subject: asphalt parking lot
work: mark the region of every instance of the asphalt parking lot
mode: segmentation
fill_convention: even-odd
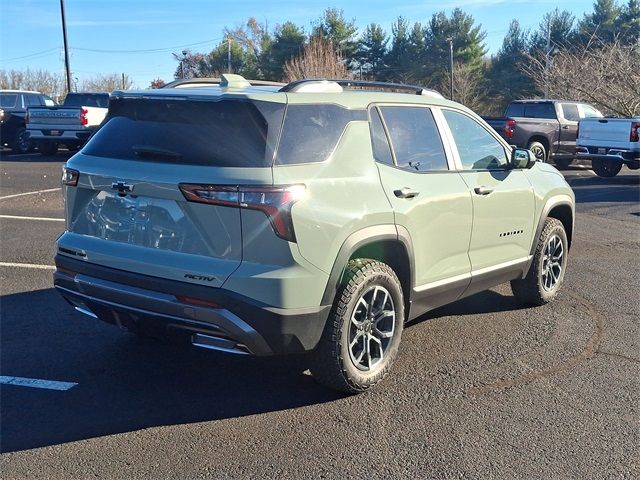
[[[3,478],[338,478],[640,478],[640,466],[640,171],[624,170],[613,179],[598,178],[587,168],[573,167],[564,171],[577,196],[576,232],[564,288],[556,302],[540,308],[524,309],[515,304],[507,284],[424,315],[404,331],[400,355],[390,376],[375,389],[360,396],[344,397],[318,387],[307,372],[304,358],[258,360],[230,356],[174,344],[145,340],[75,313],[52,289],[51,267],[55,240],[64,228],[59,178],[65,152],[49,158],[38,155],[3,155],[0,164],[0,289],[0,375],[70,383],[66,391],[7,384],[0,387],[0,466]]]

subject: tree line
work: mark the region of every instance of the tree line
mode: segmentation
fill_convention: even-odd
[[[328,7],[306,32],[304,27],[287,20],[271,28],[252,17],[240,26],[223,29],[224,39],[209,52],[186,51],[186,55],[173,55],[178,63],[174,77],[216,77],[230,70],[247,78],[283,81],[315,77],[342,77],[416,84],[436,89],[448,98],[451,85],[450,49],[453,49],[453,99],[483,114],[500,114],[507,103],[514,99],[545,96],[590,102],[607,113],[622,115],[638,115],[640,94],[640,0],[596,0],[591,11],[578,18],[565,10],[556,9],[541,16],[538,28],[524,29],[516,19],[511,22],[498,51],[490,57],[486,47],[487,33],[471,15],[458,8],[447,15],[444,11],[434,13],[426,22],[415,22],[401,16],[395,19],[389,32],[376,22],[359,31],[355,19],[346,19],[342,10]],[[0,88],[30,88],[56,96],[65,88],[61,77],[42,70],[12,71],[0,70]],[[108,91],[122,88],[120,74],[106,74],[84,81],[80,89]],[[165,81],[157,77],[148,87],[159,88]],[[133,84],[127,76],[126,89]]]

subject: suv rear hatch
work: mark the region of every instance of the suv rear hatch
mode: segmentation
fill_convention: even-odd
[[[240,185],[271,185],[273,150],[282,121],[284,104],[238,98],[155,95],[112,97],[106,121],[81,152],[67,162],[69,180],[78,172],[76,187],[66,186],[67,231],[58,239],[58,253],[109,267],[153,276],[220,287],[242,261],[241,209],[232,207]],[[189,194],[187,185],[226,185],[216,194],[230,202],[202,203]],[[210,192],[199,192],[206,197]]]

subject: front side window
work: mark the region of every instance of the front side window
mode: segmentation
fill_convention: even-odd
[[[403,169],[419,172],[448,170],[446,157],[440,135],[430,109],[422,107],[389,106],[379,107],[388,131],[397,166]]]
[[[577,104],[562,104],[562,109],[564,118],[569,121],[579,121],[580,117]]]
[[[583,114],[583,118],[599,118],[603,117],[602,113],[597,110],[589,105],[582,105]]]
[[[444,115],[453,136],[461,161],[464,170],[474,170],[495,169],[504,168],[508,163],[508,159],[503,145],[477,122],[470,117],[461,113],[450,110],[443,110]]]

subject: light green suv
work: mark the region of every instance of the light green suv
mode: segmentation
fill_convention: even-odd
[[[429,90],[401,85],[365,82],[304,80],[281,86],[253,85],[238,76],[226,75],[218,85],[112,93],[107,119],[85,147],[68,161],[62,174],[66,201],[66,232],[57,240],[55,287],[79,312],[147,335],[184,334],[196,346],[238,354],[264,355],[310,352],[313,375],[324,385],[347,392],[361,392],[384,378],[398,352],[404,324],[430,310],[510,280],[515,297],[530,305],[540,305],[554,298],[564,278],[574,222],[574,194],[560,173],[550,165],[536,162],[530,151],[513,149],[473,112]]]

